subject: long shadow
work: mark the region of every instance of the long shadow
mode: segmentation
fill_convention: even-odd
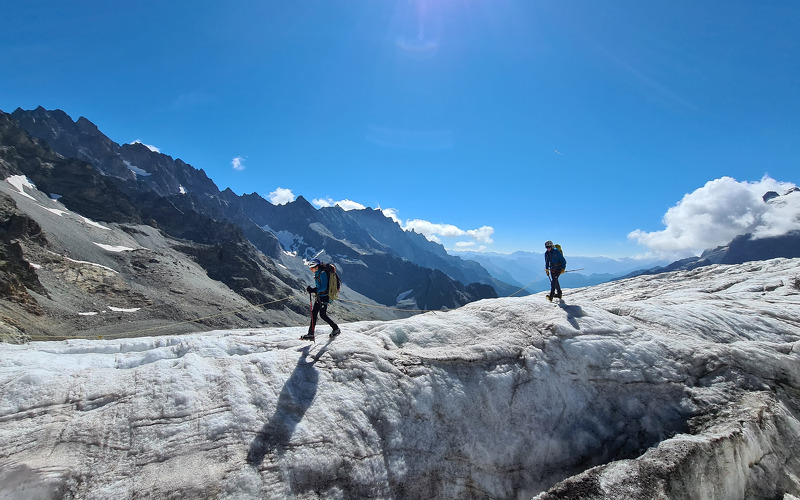
[[[247,457],[247,463],[253,466],[258,466],[262,463],[267,455],[275,452],[283,453],[292,436],[297,425],[302,419],[305,413],[311,405],[317,391],[319,376],[314,364],[319,358],[321,351],[310,363],[307,359],[311,345],[302,349],[300,358],[294,370],[282,389],[279,396],[275,413],[257,434],[249,449]]]
[[[575,329],[580,330],[580,326],[576,318],[580,318],[586,315],[580,306],[569,305],[560,300],[559,305],[562,309],[566,311],[567,315],[567,320]]]

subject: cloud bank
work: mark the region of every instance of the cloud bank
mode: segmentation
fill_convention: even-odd
[[[492,236],[494,232],[493,228],[489,226],[484,226],[478,229],[468,230],[464,230],[452,224],[440,224],[418,219],[407,221],[404,227],[405,230],[413,230],[426,236],[459,237],[467,236],[474,239],[479,242],[489,244],[493,243]]]
[[[664,257],[679,258],[702,254],[704,250],[728,244],[734,237],[750,233],[756,238],[782,235],[795,230],[800,230],[800,193],[792,183],[780,182],[767,176],[756,182],[740,182],[730,177],[724,177],[710,181],[700,188],[686,195],[674,206],[669,209],[662,220],[666,228],[660,231],[646,232],[638,229],[628,234],[628,238],[650,249],[653,254]],[[772,190],[783,196],[764,202],[764,195]]]
[[[339,207],[346,211],[353,210],[360,210],[366,208],[364,205],[348,199],[334,201],[330,198],[320,198],[318,199],[313,199],[311,203],[321,208],[324,207],[340,206]]]
[[[454,243],[457,249],[464,249],[469,247],[473,247],[476,242],[486,245],[494,242],[492,238],[494,232],[494,228],[490,226],[484,226],[478,229],[465,230],[451,224],[446,224],[434,223],[419,219],[407,220],[402,229],[408,231],[412,230],[422,234],[431,241],[442,243],[441,238],[461,238],[466,237],[475,241],[462,241]],[[485,246],[481,246],[479,250],[485,249]]]

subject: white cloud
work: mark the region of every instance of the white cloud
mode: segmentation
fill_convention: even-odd
[[[493,243],[493,239],[491,238],[494,232],[494,228],[489,226],[480,227],[482,228],[467,231],[467,235],[473,238],[479,242],[489,244]]]
[[[783,235],[789,232],[800,230],[800,191],[794,191],[778,198],[772,200],[768,203],[769,209],[761,216],[761,223],[755,230],[753,234],[755,238],[763,238]]]
[[[433,223],[428,221],[417,219],[407,221],[404,230],[413,230],[426,236],[437,235],[447,237],[460,237],[466,235],[466,231],[463,230],[452,224],[447,224]]]
[[[391,219],[397,223],[402,225],[402,222],[398,216],[398,209],[388,208],[386,209],[381,209],[382,213],[387,217]]]
[[[455,238],[467,236],[479,242],[489,244],[493,243],[492,236],[495,230],[490,226],[484,226],[478,229],[468,230],[464,230],[452,224],[445,224],[433,223],[420,219],[408,220],[403,228],[408,231],[413,230],[422,234],[432,241],[440,242],[439,237]]]
[[[321,208],[334,206],[335,202],[330,198],[322,199],[323,198],[320,198],[316,199],[312,199],[311,203],[316,206]]]
[[[292,191],[289,189],[279,187],[274,191],[268,194],[268,199],[272,204],[277,205],[282,205],[288,203],[293,202],[296,198]]]
[[[727,244],[736,236],[752,233],[756,237],[776,236],[800,228],[800,193],[795,192],[768,203],[763,202],[763,195],[771,190],[784,195],[794,184],[776,181],[767,176],[757,182],[739,182],[729,176],[710,181],[704,186],[688,194],[666,213],[662,221],[667,228],[661,231],[647,232],[638,229],[628,234],[628,238],[647,247],[656,255],[673,258],[699,255],[704,250]]]
[[[236,156],[238,157],[233,158],[231,162],[233,169],[238,171],[242,171],[246,168],[244,164],[244,159],[241,157]]]
[[[137,139],[138,140],[133,141],[132,144],[142,144],[153,152],[160,153],[160,149],[157,147],[143,143],[142,141]]]
[[[346,199],[335,202],[339,206],[343,209],[347,211],[352,210],[361,210],[366,208],[365,206],[359,203],[355,202],[351,200]]]
[[[330,207],[338,205],[341,208],[346,211],[353,210],[360,210],[366,208],[365,206],[357,202],[347,199],[335,201],[330,198],[321,198],[317,199],[313,199],[311,203],[321,208],[326,207]]]
[[[429,235],[425,235],[426,239],[432,242],[439,244],[443,244],[441,239],[439,238],[434,234],[427,234]]]

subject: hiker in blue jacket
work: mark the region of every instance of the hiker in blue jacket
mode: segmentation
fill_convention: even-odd
[[[552,301],[553,297],[562,298],[562,291],[558,280],[559,276],[565,272],[566,268],[566,261],[560,249],[555,247],[552,241],[548,240],[545,244],[546,251],[544,256],[546,266],[545,271],[551,281],[551,293],[547,295],[547,299]]]
[[[316,298],[311,313],[311,322],[307,334],[301,337],[302,340],[314,340],[315,336],[315,328],[318,316],[331,326],[332,330],[330,337],[334,337],[340,334],[340,330],[336,323],[327,315],[327,308],[329,303],[328,288],[329,277],[328,272],[324,270],[320,259],[313,259],[309,264],[310,269],[314,273],[315,287],[307,286],[307,292],[316,294]]]

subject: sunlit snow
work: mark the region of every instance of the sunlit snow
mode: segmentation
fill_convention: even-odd
[[[108,245],[100,243],[93,242],[93,244],[105,250],[116,253],[121,252],[128,251],[132,251],[135,249],[130,247],[119,245]]]
[[[105,230],[109,230],[111,229],[86,217],[82,216],[78,216],[87,224],[94,227]]]
[[[136,312],[140,310],[140,308],[122,308],[110,306],[108,306],[109,310],[116,312]]]
[[[687,272],[648,276],[565,292],[565,303],[549,303],[543,295],[478,301],[453,311],[429,313],[401,320],[342,324],[342,335],[330,342],[322,326],[316,344],[297,340],[307,327],[223,331],[181,336],[0,345],[0,493],[10,498],[23,491],[43,497],[96,498],[513,498],[575,498],[556,491],[585,491],[588,498],[782,498],[784,494],[800,495],[800,320],[800,260],[781,259],[733,266],[712,266]]]
[[[34,185],[23,175],[15,175],[7,178],[6,181],[10,184],[22,195],[30,199],[34,199],[31,195],[25,192],[24,188],[36,189]]]
[[[143,169],[134,165],[132,165],[129,161],[125,160],[123,160],[124,163],[129,170],[138,176],[150,176],[151,174]]]

